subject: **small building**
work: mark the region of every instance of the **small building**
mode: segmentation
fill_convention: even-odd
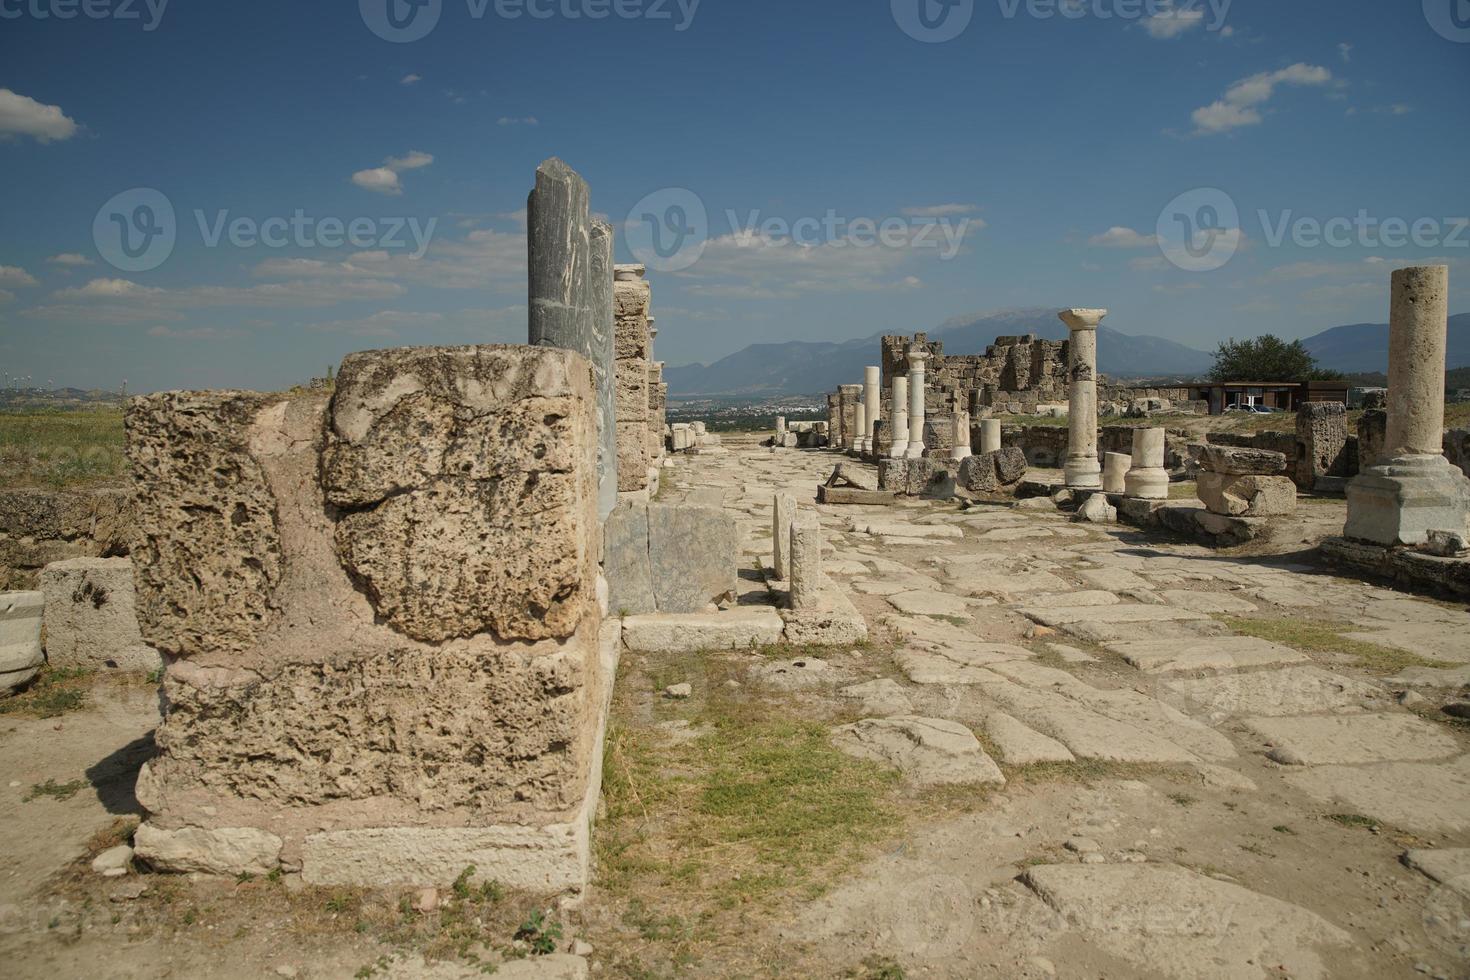
[[[1348,403],[1349,384],[1343,381],[1279,382],[1240,381],[1196,385],[1191,387],[1191,398],[1209,403],[1210,415],[1219,415],[1233,409],[1240,410],[1252,407],[1283,412],[1295,412],[1302,404],[1310,402],[1327,402]]]

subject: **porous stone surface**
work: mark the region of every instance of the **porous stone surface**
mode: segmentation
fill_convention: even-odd
[[[1015,446],[968,457],[959,466],[956,481],[959,488],[972,493],[1000,493],[1013,491],[1026,476],[1027,466],[1024,452]]]
[[[132,399],[126,413],[127,451],[137,490],[133,503],[131,552],[135,560],[136,606],[142,637],[161,652],[177,656],[249,650],[279,610],[275,592],[282,574],[282,551],[275,504],[262,467],[249,446],[260,413],[281,404],[281,397],[238,391],[161,393]]]
[[[175,872],[226,875],[250,874],[266,875],[278,867],[283,841],[274,834],[253,827],[164,829],[145,822],[134,832],[135,857],[158,868]]]
[[[44,593],[28,592],[0,592],[0,695],[27,683],[34,678],[44,661],[41,643],[44,608]]]
[[[1199,463],[1202,470],[1218,474],[1233,475],[1256,475],[1271,476],[1283,473],[1287,466],[1287,459],[1284,453],[1261,449],[1208,444],[1201,447],[1199,454]]]
[[[38,586],[40,570],[49,563],[75,557],[114,557],[128,554],[131,521],[128,490],[120,488],[57,490],[37,488],[0,489],[0,590],[33,590]]]
[[[595,459],[595,388],[587,360],[556,348],[471,347],[467,348],[409,348],[349,355],[339,371],[322,470],[326,501],[343,512],[335,531],[343,563],[389,626],[415,639],[436,643],[490,631],[505,641],[568,637],[579,623],[595,580],[596,493],[588,478],[587,462]]]
[[[136,611],[132,561],[125,558],[81,558],[50,564],[42,573],[42,590],[46,598],[46,651],[49,662],[58,666],[87,669],[107,668],[141,672],[154,671],[163,665],[161,655],[142,641]]]
[[[1198,480],[1198,496],[1213,513],[1229,516],[1262,517],[1287,515],[1295,512],[1297,487],[1291,480],[1283,476],[1245,475],[1241,476],[1201,471]]]
[[[1298,452],[1292,477],[1299,489],[1311,491],[1322,478],[1339,479],[1350,476],[1350,456],[1348,448],[1347,410],[1344,404],[1336,402],[1308,402],[1297,409],[1296,430]]]
[[[868,719],[837,729],[833,736],[834,743],[843,751],[853,756],[886,764],[898,769],[908,781],[921,786],[970,783],[1003,785],[1005,780],[998,767],[984,751],[974,733],[964,726],[952,721],[908,715],[886,718]]]
[[[931,458],[907,458],[903,459],[883,459],[878,462],[879,488],[902,496],[919,497],[952,497],[955,485],[952,474],[956,465],[947,459]]]

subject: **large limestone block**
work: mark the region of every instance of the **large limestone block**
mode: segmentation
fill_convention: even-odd
[[[137,620],[132,562],[125,558],[81,558],[50,564],[42,573],[42,590],[46,598],[46,651],[50,663],[59,666],[88,669],[107,668],[147,672],[162,666],[161,655],[143,642]]]
[[[195,827],[165,829],[146,823],[137,828],[134,838],[135,856],[157,869],[175,872],[226,875],[248,874],[265,875],[277,868],[283,844],[282,838],[266,831],[250,827],[221,828],[208,830]]]
[[[648,446],[647,425],[642,421],[618,421],[616,437],[618,457],[618,489],[620,493],[637,492],[648,487],[647,471],[651,458]],[[686,434],[684,449],[693,447],[692,437]]]
[[[718,612],[680,615],[660,614],[630,617],[624,620],[623,640],[630,650],[655,653],[682,653],[709,650],[734,650],[754,648],[776,644],[782,640],[784,626],[780,615],[771,607],[742,607]]]
[[[649,549],[652,583],[658,610],[665,613],[692,613],[704,611],[708,605],[736,592],[739,536],[734,517],[720,508],[658,503],[648,507]]]
[[[483,346],[459,348],[407,348],[350,355],[343,361],[332,406],[323,473],[327,502],[343,511],[335,533],[343,562],[388,625],[416,639],[434,642],[491,631],[504,640],[535,640],[572,635],[595,595],[596,462],[595,391],[590,364],[577,353],[553,348]]]
[[[44,661],[41,640],[44,606],[44,595],[40,592],[0,592],[0,695],[33,679]]]
[[[1198,479],[1198,496],[1213,513],[1229,516],[1265,517],[1292,514],[1296,509],[1296,484],[1286,476],[1230,475],[1213,472],[1200,472]]]
[[[131,549],[135,559],[136,609],[143,638],[161,652],[181,656],[209,653],[239,653],[251,647],[279,608],[274,592],[281,576],[281,547],[274,500],[259,461],[251,449],[252,430],[264,410],[281,402],[279,397],[237,391],[163,393],[131,399],[126,414],[127,450],[135,485]]]
[[[1285,454],[1274,451],[1250,448],[1213,445],[1206,445],[1201,448],[1199,460],[1202,469],[1219,474],[1238,475],[1263,475],[1268,476],[1280,474],[1286,470],[1287,462]]]
[[[650,391],[647,362],[636,360],[620,360],[616,362],[615,373],[616,418],[620,423],[633,422],[646,423],[649,412]]]
[[[772,554],[773,562],[773,570],[776,580],[789,580],[790,570],[792,526],[796,516],[797,504],[794,495],[788,492],[777,492],[773,500]]]
[[[883,459],[878,462],[880,488],[903,496],[946,498],[953,495],[954,483],[952,476],[954,465],[949,459],[927,458],[913,459]]]
[[[1028,469],[1024,452],[1016,446],[989,453],[984,453],[970,457],[961,463],[958,470],[957,483],[961,489],[975,493],[994,493],[1012,490],[1024,477]]]
[[[615,509],[605,524],[604,574],[609,586],[609,613],[619,616],[657,612],[649,554],[648,507],[627,501]]]

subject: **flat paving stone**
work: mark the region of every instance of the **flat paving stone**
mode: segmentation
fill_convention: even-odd
[[[656,614],[624,617],[623,638],[628,649],[644,652],[691,652],[703,650],[727,650],[751,648],[779,643],[784,632],[784,622],[773,607],[760,608],[740,608],[714,613],[686,614]]]
[[[1411,849],[1403,855],[1404,863],[1434,881],[1446,885],[1461,895],[1470,898],[1470,848],[1443,848],[1439,849]]]
[[[1020,613],[1046,626],[1055,627],[1078,623],[1151,623],[1173,621],[1208,620],[1208,616],[1200,613],[1158,605],[1124,604],[1113,606],[1073,606],[1050,608],[1026,606],[1018,608]]]
[[[1078,577],[1092,587],[1113,592],[1122,592],[1135,589],[1151,589],[1150,582],[1129,570],[1119,567],[1095,569],[1084,569],[1077,572]]]
[[[1364,715],[1242,719],[1244,727],[1273,746],[1268,756],[1281,764],[1310,766],[1405,761],[1426,761],[1446,758],[1459,753],[1458,741],[1444,729],[1410,714],[1368,714]]]
[[[1321,954],[1324,949],[1352,946],[1350,935],[1309,910],[1248,889],[1171,865],[1047,865],[1029,868],[1021,880],[1066,921],[1067,927],[1108,953],[1132,963],[1146,976],[1216,980],[1288,976],[1301,980],[1316,980],[1330,976]]]
[[[1030,728],[1006,713],[997,711],[988,715],[985,720],[986,733],[1004,763],[1015,766],[1075,761],[1075,756],[1061,743]]]
[[[1003,785],[1005,780],[997,765],[985,752],[973,732],[957,722],[908,715],[889,718],[868,719],[837,729],[833,736],[834,745],[850,755],[889,765],[899,770],[909,782],[922,786],[973,783]]]
[[[1040,593],[1027,595],[1024,601],[1029,608],[1036,608],[1096,607],[1118,605],[1121,601],[1118,596],[1110,592],[1093,590],[1052,593]]]
[[[855,533],[877,536],[892,536],[912,538],[962,538],[964,534],[963,529],[949,525],[925,525],[887,521],[873,521],[854,518],[851,523],[852,529]]]
[[[1410,686],[1457,688],[1470,684],[1470,666],[1454,668],[1442,668],[1410,667],[1387,679],[1389,683]]]
[[[1311,666],[1302,666],[1273,670],[1163,681],[1163,688],[1186,699],[1209,712],[1213,718],[1246,715],[1276,717],[1317,713],[1353,711],[1386,707],[1388,699],[1386,691],[1371,684]]]
[[[1447,764],[1407,763],[1388,763],[1360,766],[1322,766],[1288,771],[1284,777],[1288,784],[1340,812],[1364,815],[1417,833],[1459,833],[1470,829],[1470,757],[1464,756]]]
[[[1039,571],[1007,573],[964,565],[947,568],[947,578],[955,587],[975,593],[998,595],[1009,595],[1039,592],[1062,592],[1068,589],[1068,584],[1061,578],[1048,572]],[[993,558],[987,561],[993,565]]]
[[[1186,641],[1173,639],[1112,642],[1105,644],[1109,650],[1122,656],[1129,664],[1146,673],[1161,673],[1203,670],[1223,670],[1298,663],[1310,660],[1306,655],[1287,647],[1254,637],[1227,636]]]
[[[1202,613],[1246,613],[1255,612],[1258,608],[1254,603],[1227,593],[1200,591],[1176,590],[1166,590],[1161,594],[1164,601],[1170,605]]]
[[[1470,664],[1470,641],[1465,631],[1433,623],[1402,623],[1390,629],[1348,633],[1347,638],[1403,650],[1427,659],[1455,664]]]
[[[1157,736],[1132,724],[1118,721],[1084,707],[1074,700],[1053,692],[1033,689],[1007,681],[984,684],[984,692],[1025,724],[1059,741],[1078,758],[1134,763],[1192,763],[1200,761],[1198,757],[1167,738]]]
[[[969,619],[971,615],[969,606],[963,599],[942,592],[928,591],[909,591],[887,597],[887,601],[898,611],[912,615],[941,616]]]
[[[907,648],[897,651],[894,656],[896,665],[912,683],[927,685],[967,685],[999,681],[1001,676],[985,668],[991,665],[1035,655],[1024,648],[1001,644],[974,643],[961,647]]]
[[[859,708],[864,714],[877,717],[913,714],[913,705],[911,699],[898,683],[887,677],[843,688],[839,692],[840,696],[857,702]]]

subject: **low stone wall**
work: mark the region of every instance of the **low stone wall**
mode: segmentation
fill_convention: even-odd
[[[1067,451],[1068,429],[1062,426],[1003,425],[1002,430],[1002,444],[1007,447],[1016,446],[1024,452],[1029,466],[1046,469],[1061,468],[1065,461]],[[1135,426],[1102,426],[1099,430],[1099,459],[1111,452],[1131,455]],[[1182,469],[1189,457],[1187,448],[1192,438],[1185,429],[1167,430],[1164,467],[1170,470]],[[978,424],[972,426],[972,446],[979,446],[981,429]]]
[[[1446,434],[1445,443],[1445,454],[1449,461],[1463,471],[1466,475],[1470,477],[1470,430],[1451,430]]]
[[[130,516],[128,489],[62,490],[18,489],[0,491],[0,591],[37,589],[40,571],[49,563],[80,557],[114,557],[127,555]]]

